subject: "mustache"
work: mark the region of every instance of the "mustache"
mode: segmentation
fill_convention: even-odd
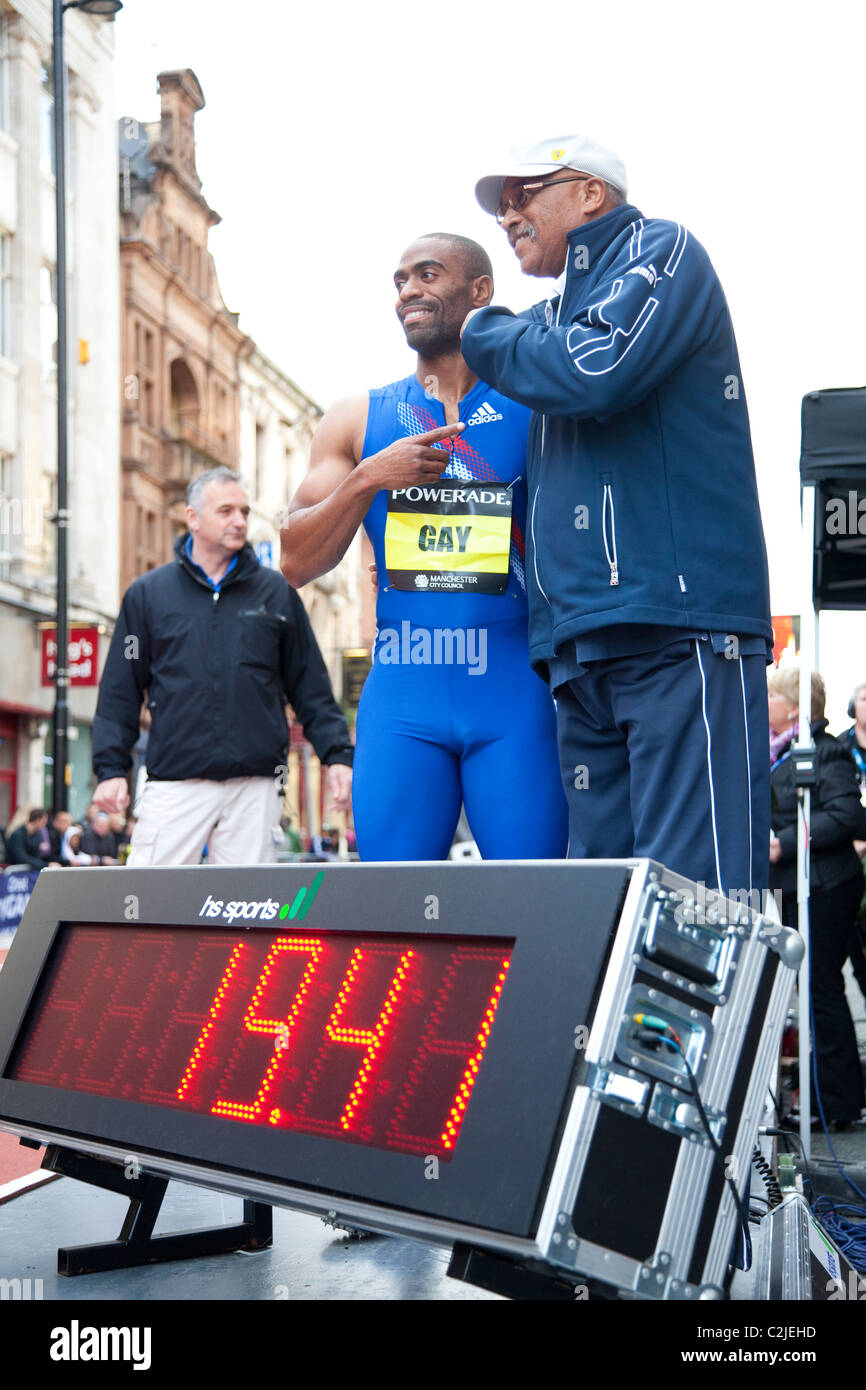
[[[509,243],[513,250],[518,238],[525,236],[533,242],[536,240],[536,230],[532,222],[526,221],[524,225],[518,228],[513,234],[509,233]]]

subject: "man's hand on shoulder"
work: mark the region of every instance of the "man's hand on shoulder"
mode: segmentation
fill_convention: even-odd
[[[339,812],[344,812],[348,810],[351,804],[352,774],[352,768],[343,764],[333,764],[328,766],[326,770],[327,774],[328,789],[332,799],[333,809]]]
[[[126,779],[122,777],[115,777],[99,783],[93,794],[92,799],[95,804],[110,814],[121,814],[129,804],[129,797]]]

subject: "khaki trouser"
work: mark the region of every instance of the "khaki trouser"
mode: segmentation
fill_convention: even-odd
[[[279,833],[280,801],[273,779],[268,777],[244,777],[221,782],[195,779],[175,781],[147,781],[142,795],[127,866],[134,867],[198,864],[206,843],[209,864],[236,865],[276,862],[275,828]]]

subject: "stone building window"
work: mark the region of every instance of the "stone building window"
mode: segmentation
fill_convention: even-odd
[[[174,232],[173,225],[164,215],[161,220],[160,250],[164,260],[170,264],[172,261],[172,256],[174,240]]]
[[[41,71],[42,77],[42,88],[40,96],[40,163],[43,170],[51,175],[56,174],[56,154],[54,134],[54,98],[53,73],[44,66]]]
[[[0,579],[8,579],[10,574],[9,562],[12,558],[10,529],[6,520],[11,514],[12,494],[13,490],[12,475],[13,460],[10,455],[0,452]]]
[[[0,355],[7,357],[11,356],[10,347],[10,305],[11,283],[11,238],[6,232],[0,232]]]
[[[43,566],[47,569],[54,564],[56,532],[56,526],[54,520],[57,510],[57,480],[54,474],[42,473],[42,484],[43,511],[45,518],[45,523],[42,528],[42,554]]]
[[[194,378],[186,362],[179,357],[171,363],[170,372],[171,401],[170,406],[172,436],[177,439],[182,438],[196,440],[199,428],[199,398]]]
[[[145,424],[152,426],[156,424],[156,386],[154,370],[155,350],[155,332],[140,320],[136,320],[134,349],[135,355],[135,369],[140,383],[141,415]]]
[[[40,345],[43,382],[53,382],[56,378],[57,356],[57,279],[55,267],[43,264],[40,273]]]
[[[255,471],[254,496],[256,501],[262,497],[265,483],[265,446],[266,434],[264,425],[256,422],[255,431]]]
[[[147,573],[163,562],[160,553],[160,521],[155,512],[149,508],[139,505],[136,509],[137,533],[137,557],[136,574]]]
[[[8,49],[8,21],[6,16],[0,12],[0,129],[9,131],[9,72]]]

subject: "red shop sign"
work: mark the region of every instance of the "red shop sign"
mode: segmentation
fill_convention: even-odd
[[[94,686],[98,684],[98,626],[74,627],[70,632],[67,649],[70,686]],[[41,630],[41,686],[53,685],[56,668],[57,645],[56,640],[56,628],[52,626]]]

